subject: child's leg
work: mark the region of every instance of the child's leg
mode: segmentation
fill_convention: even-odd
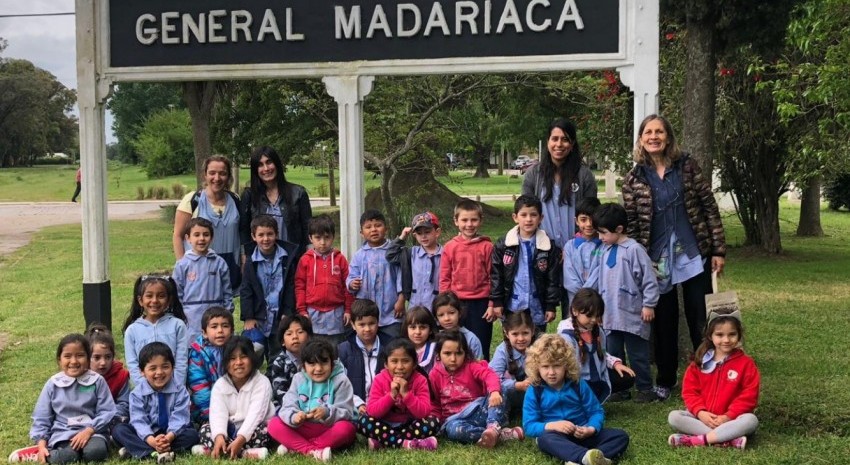
[[[70,446],[70,441],[63,441],[58,443],[54,447],[56,448],[49,449],[50,455],[47,456],[47,462],[51,464],[62,465],[75,462],[80,460],[80,455],[82,455]]]
[[[283,422],[279,417],[276,416],[269,421],[268,430],[269,435],[280,444],[290,450],[296,451],[305,455],[316,448],[313,443],[302,434],[302,429],[305,425],[298,428],[293,428]]]
[[[634,377],[626,373],[624,375],[620,375],[616,370],[612,369],[608,369],[608,373],[611,384],[611,393],[616,393],[630,390],[633,385],[634,385],[635,381]]]
[[[629,333],[622,333],[628,354],[628,358],[632,368],[635,372],[635,385],[638,391],[650,391],[653,387],[650,365],[649,341],[645,340],[639,336]]]
[[[473,300],[462,300],[461,303],[465,310],[466,315],[465,320],[462,325],[475,334],[481,342],[483,355],[485,360],[489,360],[490,354],[490,346],[492,338],[492,324],[483,319],[484,313],[487,311],[488,299],[475,299]]]
[[[82,461],[87,462],[98,462],[105,461],[108,457],[109,453],[108,448],[108,443],[106,439],[98,436],[93,436],[82,450]]]
[[[474,443],[478,441],[486,428],[489,414],[487,406],[487,397],[482,397],[472,402],[462,411],[448,418],[443,427],[447,438],[451,440],[463,443]]]
[[[668,418],[668,422],[672,429],[680,433],[691,435],[705,435],[711,432],[711,428],[706,425],[687,410],[674,410],[669,413]]]
[[[394,339],[399,337],[401,328],[401,323],[394,323],[389,325],[379,327],[379,330]]]
[[[713,430],[713,432],[707,434],[707,442],[711,444],[727,442],[739,437],[749,435],[755,432],[758,426],[758,418],[753,414],[748,413],[741,415],[735,419],[722,424]]]
[[[411,438],[402,437],[399,430],[393,425],[371,416],[367,415],[362,415],[357,422],[357,430],[366,437],[376,441],[385,447],[401,447],[404,439],[409,439]]]
[[[245,447],[248,448],[255,448],[268,447],[269,440],[268,427],[267,422],[261,422],[253,432],[251,436],[247,441]]]
[[[315,449],[323,449],[327,447],[334,449],[344,448],[354,443],[356,438],[356,429],[353,422],[346,420],[341,420],[336,422],[330,427],[318,423],[308,422],[301,426],[302,434],[311,441]]]
[[[209,423],[204,423],[201,427],[199,431],[200,444],[206,448],[211,450],[214,445],[214,439],[211,434],[211,428]]]
[[[155,451],[147,443],[138,437],[134,428],[129,423],[122,423],[116,425],[112,432],[113,438],[117,444],[124,447],[131,456],[139,459],[148,457]]]
[[[595,435],[583,441],[583,444],[589,447],[601,450],[606,458],[611,459],[615,458],[623,454],[629,445],[629,437],[627,433],[621,429],[609,428],[604,428]]]
[[[199,433],[191,426],[186,426],[175,432],[175,438],[171,445],[171,451],[177,453],[187,451],[200,442]]]
[[[613,330],[606,331],[606,351],[613,356],[621,359],[625,363],[626,360],[625,355],[625,347],[624,332]]]
[[[441,422],[437,417],[427,417],[422,419],[418,419],[403,425],[398,428],[399,434],[405,439],[424,439],[438,434]]]
[[[543,452],[565,462],[581,463],[584,456],[587,452],[588,448],[580,444],[579,440],[574,437],[559,432],[549,431],[545,431],[537,440],[538,448]]]

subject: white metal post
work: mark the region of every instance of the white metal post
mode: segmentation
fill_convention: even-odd
[[[364,149],[362,103],[364,98],[371,92],[374,76],[328,76],[323,78],[328,94],[334,98],[338,105],[339,135],[339,148],[341,192],[340,199],[340,222],[339,231],[341,236],[340,243],[343,254],[349,258],[360,246],[359,217],[363,210],[365,198],[363,153]]]
[[[96,35],[100,33],[96,28],[97,3],[89,0],[76,0],[76,36],[78,97],[80,141],[80,160],[82,172],[82,218],[83,312],[87,325],[97,320],[111,328],[111,288],[108,273],[108,240],[107,179],[105,139],[104,104],[110,88],[109,83],[98,79],[97,64]]]

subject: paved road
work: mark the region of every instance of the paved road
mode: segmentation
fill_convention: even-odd
[[[39,203],[17,202],[0,203],[0,255],[8,254],[27,244],[33,233],[47,226],[67,224],[80,224],[82,220],[82,208],[79,203],[61,202],[45,202]],[[173,200],[151,200],[147,201],[115,201],[109,202],[108,211],[110,220],[150,219],[159,217],[162,206],[177,203]],[[511,195],[486,195],[481,197],[482,201],[503,200],[511,200]],[[313,207],[329,205],[329,198],[310,199]]]

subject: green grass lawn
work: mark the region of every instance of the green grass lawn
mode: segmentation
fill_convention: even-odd
[[[739,246],[744,234],[734,217],[725,217],[731,247],[721,288],[737,290],[744,311],[746,351],[754,357],[762,372],[762,397],[757,413],[762,424],[745,452],[719,449],[673,450],[666,446],[668,410],[683,407],[677,395],[666,403],[647,405],[628,403],[606,405],[607,426],[623,428],[631,435],[631,445],[620,464],[720,463],[761,464],[796,464],[845,463],[850,455],[850,337],[850,313],[846,307],[850,299],[850,244],[845,240],[850,228],[850,214],[822,211],[827,238],[803,239],[783,234],[784,254],[773,257]],[[45,380],[57,370],[54,360],[57,340],[70,331],[83,331],[81,280],[80,226],[65,226],[45,229],[28,246],[0,260],[0,283],[3,297],[0,307],[0,331],[9,338],[0,358],[0,451],[5,454],[26,444],[32,409]],[[113,293],[113,323],[120,346],[120,328],[129,306],[131,283],[139,274],[172,267],[169,224],[154,220],[110,224],[111,274]],[[433,465],[449,463],[508,464],[557,463],[538,452],[532,440],[489,451],[442,442],[437,453],[389,451],[370,453],[361,440],[353,450],[335,455],[336,464],[404,464]],[[794,231],[799,210],[784,203],[781,210],[783,230]],[[507,229],[509,218],[486,223],[485,232],[495,236]],[[315,463],[304,458],[272,458],[273,462]],[[178,460],[187,463],[208,463],[208,459],[185,457]]]
[[[0,169],[0,202],[69,201],[75,187],[74,177],[77,167],[69,165],[48,166],[26,168],[8,168]],[[140,187],[146,193],[151,188],[163,188],[169,192],[169,198],[173,198],[173,185],[181,185],[190,190],[195,187],[195,178],[191,175],[174,176],[157,179],[148,179],[141,167],[114,162],[109,162],[107,195],[110,200],[137,200]],[[473,171],[452,171],[449,176],[442,176],[437,179],[460,196],[467,196],[500,194],[519,194],[521,189],[522,176],[500,175],[492,174],[490,178],[482,179],[472,177]],[[311,197],[328,197],[327,174],[308,167],[288,167],[286,175],[288,180],[306,187]],[[367,189],[379,187],[380,178],[370,172],[365,174],[364,180]],[[244,186],[249,180],[250,175],[247,166],[240,169],[239,183]],[[599,183],[599,191],[604,193],[604,183]],[[337,189],[339,189],[339,173],[336,171]]]

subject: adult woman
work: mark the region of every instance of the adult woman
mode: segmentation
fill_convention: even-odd
[[[549,127],[546,152],[542,154],[540,162],[532,167],[525,173],[522,188],[522,194],[538,196],[543,203],[543,217],[542,228],[558,247],[562,248],[575,234],[575,207],[584,197],[597,197],[597,187],[594,175],[583,162],[576,134],[576,128],[572,123],[561,117],[552,122]]]
[[[204,163],[205,184],[203,189],[187,194],[178,205],[175,215],[173,235],[173,249],[176,260],[181,259],[186,251],[191,249],[188,243],[184,242],[185,228],[192,217],[206,218],[213,223],[214,235],[211,248],[226,261],[230,270],[231,284],[234,290],[238,289],[241,279],[241,272],[238,259],[240,251],[239,232],[239,199],[230,189],[232,181],[232,166],[230,160],[224,156],[216,155],[206,159]]]
[[[250,160],[250,186],[243,191],[241,202],[241,213],[239,231],[242,245],[252,242],[250,224],[253,218],[262,214],[270,215],[277,221],[279,231],[278,238],[297,244],[303,253],[309,243],[307,228],[308,222],[312,216],[312,212],[309,197],[304,187],[288,182],[285,177],[283,165],[277,152],[270,147],[262,146],[253,151]]]
[[[655,317],[652,323],[655,336],[655,356],[657,368],[656,391],[661,400],[668,398],[677,379],[678,357],[678,299],[675,286],[682,285],[685,313],[694,350],[698,347],[706,320],[704,295],[711,292],[710,275],[712,271],[722,272],[726,248],[724,230],[709,178],[704,176],[695,160],[679,149],[670,123],[664,117],[652,114],[641,122],[633,157],[636,164],[623,181],[622,191],[629,222],[627,234],[645,246],[657,268],[662,295],[655,310]]]

